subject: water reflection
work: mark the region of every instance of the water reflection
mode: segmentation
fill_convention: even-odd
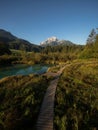
[[[16,65],[8,67],[0,68],[0,78],[6,77],[7,76],[18,75],[22,75],[35,74],[40,74],[46,72],[49,66],[44,65],[46,66],[38,65],[29,66],[27,65]]]

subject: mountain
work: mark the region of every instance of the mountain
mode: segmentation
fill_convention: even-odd
[[[75,44],[71,42],[66,40],[59,40],[58,38],[54,37],[49,38],[43,42],[41,42],[39,46],[31,43],[29,41],[22,39],[19,38],[15,36],[9,32],[5,30],[1,29],[0,30],[0,43],[2,43],[6,45],[8,45],[6,46],[10,48],[8,49],[11,49],[20,50],[32,52],[31,51],[37,52],[41,51],[42,47],[50,46],[65,45],[73,45]]]
[[[31,52],[31,51],[38,52],[41,50],[41,47],[37,45],[33,44],[30,43],[30,42],[23,39],[16,39],[14,40],[9,42],[9,48],[11,49],[22,50],[26,51]]]
[[[4,44],[7,44],[9,47],[9,49],[14,49],[19,50],[30,51],[39,52],[41,49],[41,47],[37,45],[30,43],[30,42],[23,39],[21,39],[15,36],[9,32],[5,30],[1,29],[0,30],[0,42]]]
[[[51,37],[44,41],[39,44],[43,47],[50,46],[64,45],[71,45],[75,44],[70,41],[66,40],[60,40],[57,38],[53,36],[54,37]]]
[[[41,46],[45,47],[46,46],[50,46],[48,45],[53,46],[58,45],[58,41],[59,41],[56,37],[53,37],[49,38],[46,40],[40,43]]]
[[[16,37],[9,32],[2,29],[0,29],[0,42],[2,40],[4,42],[12,41],[18,38]]]

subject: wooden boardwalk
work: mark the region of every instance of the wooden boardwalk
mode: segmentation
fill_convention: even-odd
[[[53,130],[53,125],[54,111],[54,107],[55,93],[59,77],[62,72],[64,68],[62,68],[59,72],[54,74],[55,73],[52,74],[51,72],[52,77],[53,76],[53,74],[55,79],[51,81],[51,82],[48,88],[44,97],[44,99],[41,107],[40,112],[37,123],[37,130]]]

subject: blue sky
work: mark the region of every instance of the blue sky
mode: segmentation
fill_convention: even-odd
[[[9,31],[13,34],[20,38],[26,39],[27,40],[33,43],[38,44],[43,41],[47,39],[48,37],[55,36],[61,39],[69,40],[75,43],[80,44],[85,44],[88,36],[92,28],[97,28],[98,26],[98,0],[0,0],[0,28]]]

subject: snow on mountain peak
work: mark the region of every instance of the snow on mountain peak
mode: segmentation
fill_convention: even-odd
[[[62,40],[56,39],[58,38],[54,36],[52,37],[51,37],[44,41],[39,44],[44,47],[48,46],[52,46],[63,45],[72,45],[74,44],[70,41],[66,40]]]
[[[47,41],[53,42],[54,41],[58,41],[58,39],[54,36],[52,37],[47,39]]]
[[[51,37],[44,41],[40,43],[40,45],[52,43],[50,42],[56,42],[60,40],[56,39],[58,38],[54,36],[52,37]]]

